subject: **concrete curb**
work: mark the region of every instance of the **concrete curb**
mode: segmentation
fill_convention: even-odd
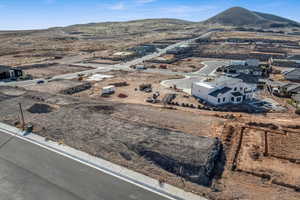
[[[0,122],[0,130],[4,132],[19,138],[23,140],[34,144],[63,156],[81,163],[90,167],[101,171],[107,174],[123,180],[127,182],[164,197],[173,200],[207,200],[204,198],[196,195],[185,191],[168,184],[161,186],[158,181],[154,179],[138,173],[123,167],[99,158],[98,158],[64,145],[59,145],[58,143],[50,141],[45,141],[45,138],[39,136],[32,133],[25,136],[20,135],[21,131],[14,127],[4,124]]]

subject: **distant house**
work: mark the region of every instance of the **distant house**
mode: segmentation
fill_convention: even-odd
[[[291,71],[286,73],[285,76],[286,79],[290,81],[299,82],[300,82],[300,69],[295,69]]]
[[[235,65],[239,66],[241,65],[245,66],[249,66],[258,67],[260,65],[260,61],[256,59],[248,59],[244,61],[242,60],[232,60],[230,63],[230,65],[237,66]]]
[[[276,81],[269,81],[267,84],[269,91],[278,96],[284,97],[288,97],[289,98],[293,96],[293,95],[300,94],[300,84],[296,83],[288,83]]]
[[[167,54],[184,54],[188,52],[192,49],[189,45],[181,45],[177,47],[169,50],[168,49]]]
[[[23,73],[21,69],[7,66],[0,65],[0,81],[3,80],[15,79],[19,77],[23,76]]]
[[[145,65],[138,65],[134,67],[136,68],[134,69],[139,70],[146,70],[147,69]]]
[[[155,45],[139,45],[141,46],[137,46],[129,49],[127,50],[135,52],[136,55],[141,56],[147,55],[147,54],[156,52],[157,50]]]
[[[210,81],[196,82],[192,84],[192,95],[195,97],[205,101],[213,105],[217,106],[219,105],[232,103],[233,104],[239,104],[247,100],[252,100],[255,90],[252,86],[247,84],[240,79],[232,78],[223,76]]]
[[[293,95],[292,98],[292,99],[297,106],[295,107],[299,107],[300,105],[300,94],[295,94],[297,95]]]
[[[237,75],[235,76],[241,75],[245,75],[263,77],[268,76],[269,69],[267,66],[261,65],[260,64],[258,60],[252,59],[248,59],[250,60],[242,61],[232,61],[230,65],[223,66],[217,69],[218,72],[222,72],[231,75]]]
[[[281,94],[282,94],[287,97],[290,97],[298,93],[299,91],[300,93],[300,84],[292,83],[288,83],[286,84],[281,86],[280,89]]]

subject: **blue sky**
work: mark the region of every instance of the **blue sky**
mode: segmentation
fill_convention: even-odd
[[[228,8],[235,6],[241,6],[246,8],[252,10],[276,14],[285,17],[300,21],[300,0],[0,0],[0,18],[1,16],[0,30],[35,29],[76,24],[93,22],[116,21],[124,21],[137,19],[154,18],[176,18],[194,21],[202,21]]]

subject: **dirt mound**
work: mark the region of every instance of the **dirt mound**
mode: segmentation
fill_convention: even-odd
[[[250,122],[248,123],[247,124],[247,125],[252,126],[260,127],[264,128],[268,128],[274,130],[276,130],[280,128],[276,125],[271,123],[262,123],[254,122]]]
[[[28,109],[26,110],[29,112],[35,114],[43,114],[52,112],[54,109],[54,108],[46,104],[39,104],[37,103],[35,104]]]
[[[114,112],[115,108],[113,106],[103,105],[96,105],[94,106],[89,106],[88,109],[90,112],[97,112],[105,114],[112,114]]]
[[[221,142],[217,139],[212,139],[204,137],[196,137],[198,138],[172,133],[164,136],[157,136],[138,143],[131,146],[136,153],[155,163],[155,164],[168,171],[172,173],[185,178],[191,181],[202,185],[209,186],[214,175],[214,171],[215,167],[221,148]]]
[[[0,93],[1,93],[8,96],[20,96],[26,93],[26,91],[24,89],[15,87],[11,87],[1,86],[0,89]]]

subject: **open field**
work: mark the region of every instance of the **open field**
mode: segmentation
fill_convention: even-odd
[[[87,67],[75,65],[71,65],[55,64],[55,63],[48,66],[47,65],[43,66],[44,65],[35,67],[34,64],[31,68],[31,66],[27,66],[21,67],[24,71],[24,73],[29,74],[34,78],[38,78],[53,77],[53,76],[65,74],[72,73],[93,69],[92,67]]]
[[[45,30],[29,31],[14,31],[0,32],[0,40],[1,44],[0,53],[0,62],[5,65],[16,66],[20,65],[41,63],[41,62],[57,60],[58,58],[81,54],[85,55],[89,58],[109,54],[133,47],[139,44],[150,43],[159,40],[182,37],[189,37],[204,28],[200,24],[180,20],[162,19],[157,20],[146,20],[134,21],[123,23],[96,23],[84,25],[77,25],[60,28],[53,28]]]

